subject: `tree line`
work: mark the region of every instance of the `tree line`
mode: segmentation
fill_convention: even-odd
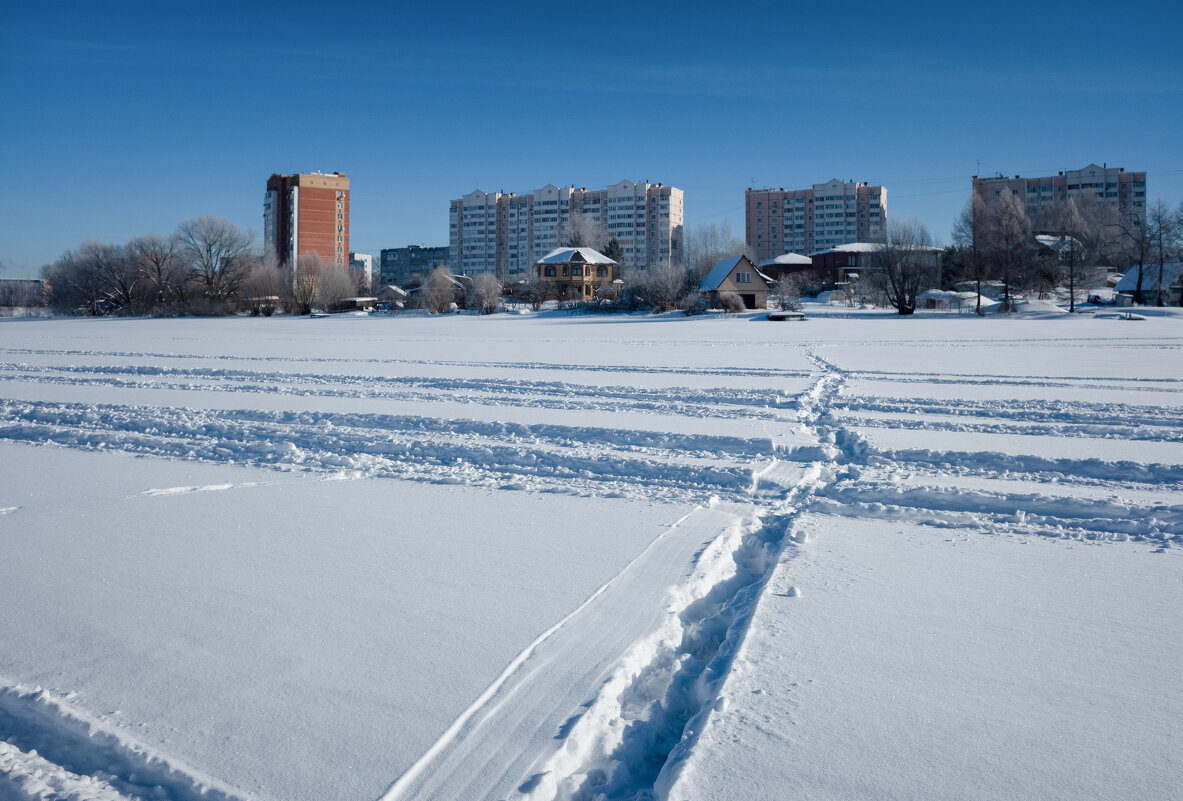
[[[370,287],[360,287],[343,267],[324,264],[317,256],[302,256],[296,264],[281,270],[273,257],[263,256],[252,232],[242,230],[225,219],[208,215],[183,221],[171,235],[144,234],[122,245],[90,241],[68,251],[40,271],[51,288],[50,305],[61,313],[93,315],[188,314],[215,315],[246,311],[266,315],[280,309],[303,314],[318,306],[329,307],[344,298],[370,292]]]
[[[1183,244],[1183,204],[1173,212],[1161,198],[1151,203],[1144,217],[1122,211],[1091,196],[1074,197],[1043,210],[1031,217],[1019,195],[1004,192],[995,203],[987,203],[975,193],[959,215],[953,229],[953,247],[947,252],[949,273],[977,283],[979,295],[983,281],[1000,281],[1003,286],[1002,312],[1013,311],[1014,290],[1037,291],[1041,297],[1056,287],[1066,288],[1070,311],[1074,311],[1079,290],[1096,286],[1106,271],[1137,268],[1134,303],[1164,305],[1164,265],[1176,257]],[[1143,288],[1155,274],[1158,278],[1153,298]],[[1048,234],[1050,240],[1041,245],[1036,239],[1036,233]]]

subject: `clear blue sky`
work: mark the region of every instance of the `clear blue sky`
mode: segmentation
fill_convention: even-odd
[[[411,243],[447,244],[447,201],[475,189],[526,192],[550,182],[600,187],[624,178],[669,183],[685,189],[687,224],[728,221],[742,235],[745,186],[798,188],[835,177],[885,184],[891,216],[920,217],[943,242],[968,195],[971,174],[1046,174],[1095,162],[1148,171],[1148,194],[1177,205],[1183,197],[1183,14],[1174,3],[911,3],[782,3],[395,3],[358,7],[345,3],[0,3],[0,273],[23,277],[89,238],[120,243],[139,233],[172,231],[181,220],[209,212],[261,232],[264,182],[272,172],[343,171],[352,179],[352,248],[366,253]]]

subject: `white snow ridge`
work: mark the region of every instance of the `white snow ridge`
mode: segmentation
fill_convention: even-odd
[[[303,318],[0,321],[0,799],[180,801],[701,801],[722,798],[1162,799],[1183,783],[1177,721],[1183,719],[1183,688],[1171,680],[1183,658],[1183,550],[1183,316],[1169,309],[1129,327],[1081,317],[829,316],[786,327],[749,315],[586,317],[563,315]]]

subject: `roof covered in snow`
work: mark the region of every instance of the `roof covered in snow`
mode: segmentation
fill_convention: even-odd
[[[1073,246],[1080,248],[1080,242],[1071,237],[1062,237],[1054,235],[1036,235],[1034,238],[1038,244],[1054,251],[1059,252]]]
[[[784,265],[812,265],[812,260],[807,256],[794,253],[785,253],[761,263],[758,267],[763,268],[771,266]]]
[[[1142,292],[1158,290],[1159,268],[1157,264],[1142,266]],[[1183,262],[1164,263],[1162,271],[1164,289],[1173,285],[1183,274]],[[1136,292],[1138,279],[1138,266],[1132,266],[1124,275],[1114,288],[1119,292]]]
[[[809,255],[813,256],[828,253],[871,253],[879,251],[887,246],[883,243],[854,242],[835,246],[824,250],[816,251]],[[905,249],[928,252],[943,252],[943,248],[925,245],[911,245]]]
[[[537,262],[541,264],[560,264],[575,263],[598,264],[617,264],[614,260],[591,248],[580,247],[578,248],[557,248],[551,251]]]
[[[816,251],[810,255],[816,255],[833,252],[840,253],[863,252],[875,252],[880,250],[885,246],[881,243],[854,242],[835,246],[827,249]]]

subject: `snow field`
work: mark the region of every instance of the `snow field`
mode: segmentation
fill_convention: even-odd
[[[888,519],[860,521],[809,513],[795,523],[810,543],[782,561],[761,600],[724,691],[726,711],[712,716],[688,764],[666,799],[799,797],[816,799],[929,797],[949,799],[1162,799],[1176,797],[1182,772],[1178,721],[1183,718],[1183,693],[1168,679],[1178,666],[1183,592],[1177,562],[1144,546],[1097,544],[1015,535],[985,537],[969,530],[942,530]]]
[[[1177,762],[1101,740],[1101,730],[1127,732],[1158,703],[1175,718],[1180,696],[1141,668],[1179,660],[1178,638],[1157,618],[1179,600],[1175,562],[1183,515],[1181,335],[1171,317],[1122,326],[1087,320],[814,319],[792,327],[748,319],[540,318],[62,321],[0,325],[0,539],[20,532],[0,570],[1,635],[0,672],[12,698],[39,684],[97,728],[192,776],[213,775],[238,798],[599,799],[770,797],[792,788],[805,797],[954,797],[978,785],[1001,797],[1062,797],[1056,780],[1088,797],[1125,796],[1123,781],[1147,798],[1179,776]],[[92,782],[94,792],[132,792],[128,771],[101,772],[36,749],[43,727],[0,725],[0,784]],[[1093,704],[1088,666],[1099,660],[1121,674],[1117,701]],[[1066,782],[1078,747],[1130,766]],[[1121,602],[1135,575],[1153,586],[1148,606]],[[47,474],[77,490],[71,505],[37,477]],[[1087,587],[1103,585],[1104,615],[1089,616]],[[1126,658],[1115,661],[1099,642],[1118,629]],[[1022,754],[996,733],[1017,720]],[[785,667],[801,664],[808,681],[781,684]],[[908,699],[908,730],[890,698]],[[167,787],[133,796],[186,797]]]

